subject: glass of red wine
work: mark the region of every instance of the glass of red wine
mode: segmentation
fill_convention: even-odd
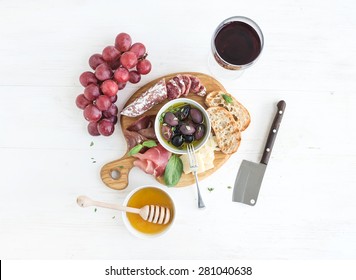
[[[257,60],[262,51],[264,43],[263,33],[257,24],[252,20],[246,17],[240,16],[235,16],[227,19],[220,23],[213,35],[211,43],[212,52],[209,56],[209,67],[212,74],[218,78],[232,80],[240,77],[244,70],[253,65]]]

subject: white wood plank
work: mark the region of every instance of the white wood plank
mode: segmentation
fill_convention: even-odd
[[[180,5],[166,1],[142,1],[139,6],[125,1],[62,1],[54,3],[40,0],[30,1],[1,1],[0,18],[0,86],[2,127],[0,141],[1,168],[0,183],[0,259],[281,259],[356,259],[356,187],[355,109],[356,5],[354,1],[235,1],[223,0],[206,5],[206,1],[180,1]],[[195,187],[167,189],[176,203],[177,213],[175,224],[167,235],[149,242],[132,237],[125,228],[118,212],[102,209],[80,209],[75,202],[77,196],[83,194],[109,202],[122,203],[129,191],[142,184],[155,184],[154,179],[136,168],[131,171],[129,188],[120,192],[105,187],[99,176],[101,165],[123,156],[127,146],[118,126],[113,137],[90,137],[86,131],[86,122],[74,103],[76,95],[82,92],[78,79],[81,72],[89,69],[87,62],[90,55],[113,43],[116,34],[122,31],[129,32],[133,38],[146,44],[154,70],[137,85],[131,85],[121,92],[117,104],[121,108],[133,92],[149,80],[176,71],[198,71],[209,73],[207,62],[212,32],[219,22],[235,14],[251,17],[261,26],[265,36],[265,46],[260,60],[237,81],[222,81],[227,90],[235,95],[250,111],[252,118],[251,126],[243,134],[240,148],[219,171],[201,182],[201,189],[207,208],[204,212],[197,209]],[[260,159],[269,127],[275,113],[275,105],[281,98],[287,102],[286,112],[263,183],[257,205],[253,207],[231,202],[232,188],[241,159],[256,161]]]

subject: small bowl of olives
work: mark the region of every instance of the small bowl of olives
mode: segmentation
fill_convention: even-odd
[[[211,126],[210,120],[208,114],[201,104],[191,99],[185,98],[179,98],[170,101],[161,108],[157,114],[155,122],[155,132],[158,140],[163,147],[173,153],[178,154],[187,154],[187,144],[193,144],[196,151],[203,146],[210,136]]]

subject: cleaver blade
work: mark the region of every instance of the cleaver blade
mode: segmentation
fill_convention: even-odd
[[[239,202],[253,206],[256,204],[258,196],[267,165],[259,163],[251,162],[252,161],[243,160],[240,166],[236,179],[233,192],[233,202]]]
[[[282,100],[277,103],[277,111],[271,127],[269,132],[264,151],[260,163],[255,163],[250,161],[244,160],[242,162],[236,178],[234,187],[232,200],[235,202],[240,202],[252,206],[256,204],[258,196],[262,182],[272,150],[284,113],[286,105],[285,101]]]

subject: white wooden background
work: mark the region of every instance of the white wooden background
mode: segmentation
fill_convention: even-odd
[[[333,259],[356,259],[356,254],[356,66],[356,2],[352,0],[314,0],[242,1],[238,0],[200,1],[39,1],[0,0],[0,90],[1,102],[0,163],[0,259],[7,259]],[[177,205],[176,223],[168,234],[158,239],[148,241],[135,238],[125,229],[119,214],[106,209],[80,209],[75,202],[77,196],[83,194],[109,202],[122,202],[129,191],[140,185],[154,183],[153,178],[137,169],[132,170],[129,187],[123,192],[111,190],[102,183],[99,174],[102,165],[123,155],[127,147],[119,128],[111,138],[92,138],[86,131],[86,122],[74,103],[76,96],[83,91],[78,80],[80,73],[89,69],[87,62],[90,55],[113,43],[116,33],[129,32],[134,40],[146,43],[153,69],[138,85],[129,85],[120,95],[117,103],[120,108],[137,88],[157,77],[177,71],[197,71],[209,73],[207,65],[211,34],[219,22],[232,15],[242,15],[255,19],[265,34],[265,48],[259,61],[238,80],[222,83],[251,111],[252,123],[244,135],[239,151],[233,155],[223,168],[201,183],[202,192],[207,208],[202,211],[196,208],[195,186],[168,190]],[[256,161],[260,159],[269,127],[274,116],[276,102],[281,99],[287,102],[286,112],[264,180],[257,205],[253,207],[231,202],[232,187],[242,159]]]

